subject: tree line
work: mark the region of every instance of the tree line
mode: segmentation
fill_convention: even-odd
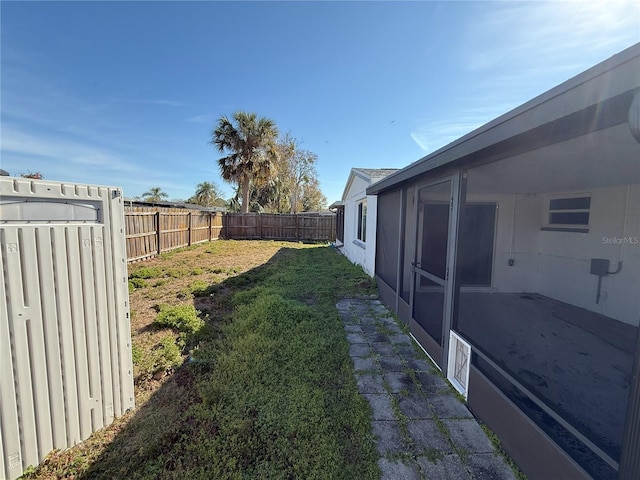
[[[214,182],[203,182],[197,185],[195,194],[186,201],[207,207],[224,205],[229,211],[242,212],[296,213],[308,211],[318,211],[326,208],[326,198],[321,192],[316,168],[317,154],[302,148],[299,142],[289,132],[281,136],[274,121],[248,112],[236,111],[231,118],[222,115],[211,132],[210,143],[222,157],[217,161],[223,180],[236,186],[234,195],[226,201],[221,198],[220,189]],[[162,201],[169,196],[159,188],[155,187],[142,194],[144,201]]]

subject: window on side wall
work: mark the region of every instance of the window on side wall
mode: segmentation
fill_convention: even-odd
[[[588,232],[591,196],[587,194],[578,196],[553,197],[549,199],[547,218],[546,226],[541,230],[579,232],[584,233]]]
[[[366,226],[367,204],[366,199],[361,201],[357,205],[357,239],[363,242],[366,242]]]

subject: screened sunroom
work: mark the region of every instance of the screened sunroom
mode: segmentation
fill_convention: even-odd
[[[466,399],[471,411],[498,434],[503,446],[530,478],[640,478],[640,440],[638,368],[638,327],[640,315],[640,45],[634,46],[374,185],[366,193],[378,195],[376,276],[382,300],[408,324],[413,336]]]

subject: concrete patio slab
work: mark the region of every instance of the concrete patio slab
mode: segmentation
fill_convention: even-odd
[[[362,394],[369,403],[372,409],[373,415],[373,420],[397,420],[392,406],[391,397],[389,394]]]
[[[406,446],[397,420],[388,420],[384,421],[376,420],[372,422],[373,433],[377,438],[377,447],[378,451],[382,456],[389,455],[396,455],[406,450]]]
[[[368,371],[377,370],[380,368],[376,361],[375,361],[373,357],[363,358],[365,357],[353,357],[352,359],[355,371]]]
[[[411,338],[407,335],[403,333],[399,334],[391,335],[389,335],[389,341],[393,344],[403,344],[410,345],[412,342]]]
[[[371,325],[376,326],[377,324],[376,318],[367,314],[365,314],[360,317],[360,323],[364,325]]]
[[[433,415],[429,402],[425,399],[416,395],[410,395],[406,396],[399,396],[398,404],[401,411],[409,420],[432,419]]]
[[[380,322],[391,324],[396,324],[396,320],[391,316],[389,311],[385,308],[387,307],[381,307],[384,309],[384,313],[378,313],[377,316]]]
[[[349,348],[349,353],[350,357],[368,357],[374,353],[368,344],[352,344]]]
[[[447,392],[451,391],[451,388],[446,381],[436,374],[427,372],[416,372],[416,377],[423,393],[431,394],[438,393],[443,391]]]
[[[475,480],[516,480],[516,477],[512,470],[505,464],[502,458],[495,454],[491,453],[492,454],[473,454],[468,456],[466,460],[472,473],[472,478]]]
[[[356,324],[346,324],[344,328],[347,333],[358,333],[362,334],[363,332],[362,328],[360,325]]]
[[[353,299],[340,301],[337,306],[343,321],[346,337],[350,345],[349,354],[353,362],[358,389],[372,408],[372,430],[376,439],[376,447],[380,456],[378,463],[384,480],[474,480],[515,480],[515,475],[501,456],[497,455],[490,441],[468,409],[458,398],[433,364],[420,353],[412,337],[403,332],[384,306],[379,301],[370,299]]]
[[[417,452],[437,450],[443,454],[449,454],[454,453],[452,446],[444,434],[439,429],[434,420],[416,420],[408,423],[408,429],[409,435],[414,442],[414,446]]]
[[[347,333],[347,340],[352,344],[357,344],[368,343],[368,341],[364,334],[360,333]]]
[[[406,368],[402,360],[399,356],[394,355],[392,356],[387,356],[379,358],[379,363],[381,368],[386,371],[393,372],[402,372]]]
[[[407,392],[412,393],[416,393],[417,387],[410,376],[405,373],[401,372],[392,372],[394,371],[384,373],[384,378],[387,383],[389,387],[389,391],[393,393]]]
[[[370,345],[373,350],[377,353],[381,355],[391,356],[395,355],[394,349],[393,348],[390,343],[371,343]]]
[[[433,395],[428,397],[428,400],[431,405],[436,416],[441,419],[460,418],[474,418],[467,407],[463,404],[452,394],[446,394],[444,395]]]
[[[409,344],[397,344],[393,346],[396,352],[396,353],[404,358],[408,361],[415,358],[416,354],[415,347]]]
[[[369,343],[388,343],[388,337],[384,334],[378,332],[376,326],[376,331],[374,332],[369,333],[365,334],[366,337]]]
[[[446,455],[442,458],[432,461],[426,457],[419,457],[417,461],[424,475],[428,479],[464,480],[469,480],[472,478],[469,472],[465,467],[460,457],[456,454],[449,454],[451,455]]]
[[[378,463],[379,467],[382,472],[382,478],[385,480],[420,480],[421,476],[417,464],[413,463],[405,463],[399,460],[393,461],[385,458],[381,458]]]
[[[360,325],[361,331],[366,334],[374,334],[378,332],[378,326],[374,324],[367,324],[363,325]]]
[[[459,449],[465,450],[474,453],[494,453],[494,448],[490,441],[475,419],[446,419],[442,420],[443,424],[447,427],[453,444]]]
[[[384,378],[381,374],[361,373],[357,373],[357,383],[358,389],[361,394],[380,393],[388,393],[384,384]]]
[[[390,322],[384,322],[382,327],[390,332],[397,334],[405,334],[402,330],[394,321]]]
[[[408,367],[418,372],[421,371],[431,372],[434,367],[429,361],[421,359],[417,359],[411,358],[413,359],[408,360]]]

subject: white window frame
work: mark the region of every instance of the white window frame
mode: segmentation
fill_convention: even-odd
[[[582,193],[578,193],[559,195],[548,196],[546,200],[545,213],[545,219],[542,230],[549,231],[560,231],[586,233],[589,231],[589,223],[591,219],[591,203],[592,195],[587,191]],[[575,224],[577,223],[560,223],[552,222],[551,218],[554,213],[562,213],[567,214],[576,213],[581,214],[586,213],[588,217],[587,223]],[[589,208],[552,208],[552,202],[556,200],[583,199],[581,198],[589,198]]]
[[[367,199],[365,198],[356,203],[356,239],[362,243],[366,243],[366,228],[367,206]]]

